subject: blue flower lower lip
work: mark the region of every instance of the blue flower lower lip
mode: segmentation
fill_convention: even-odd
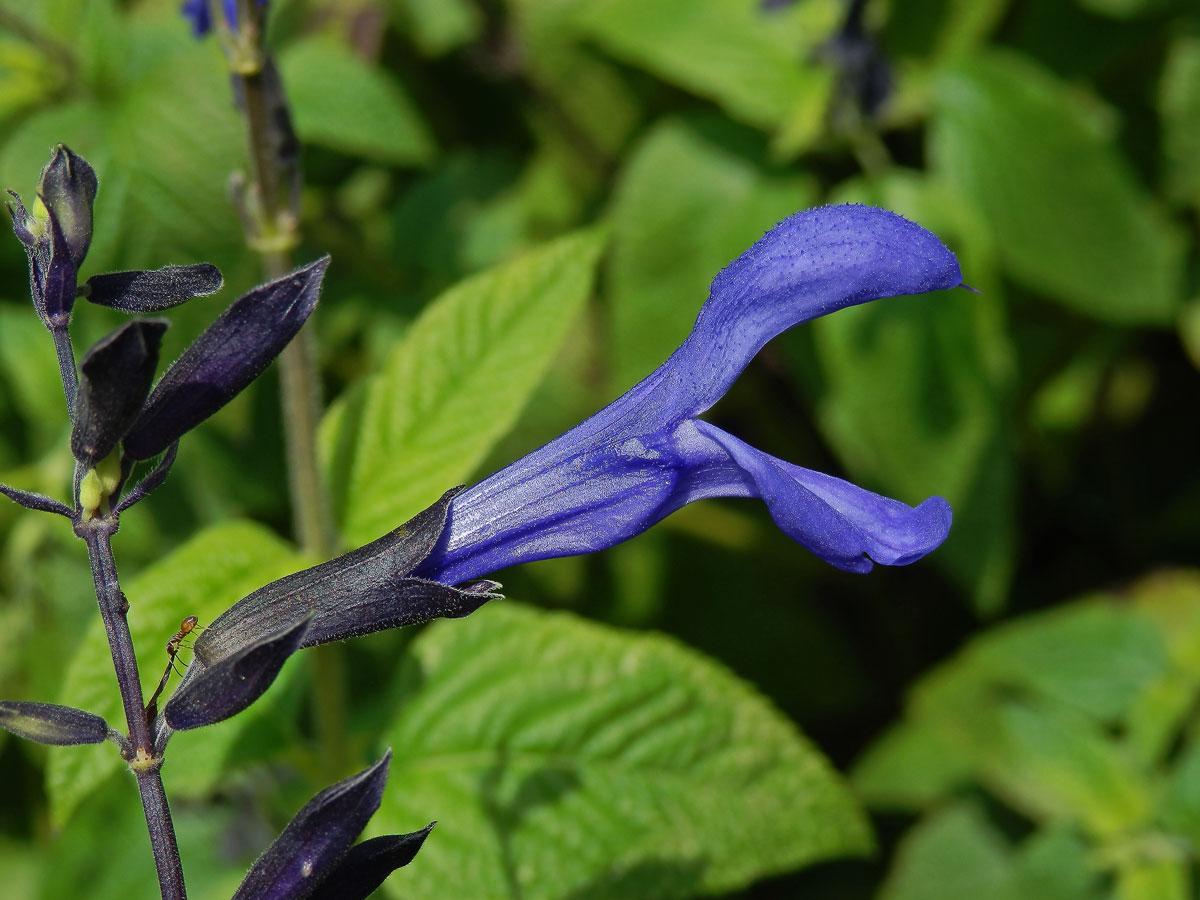
[[[915,508],[770,456],[697,418],[723,395],[760,347],[787,328],[848,306],[883,298],[951,288],[962,283],[955,256],[931,233],[886,210],[850,205],[807,210],[784,221],[720,273],[689,337],[659,369],[604,409],[560,437],[463,492],[451,502],[447,527],[437,546],[413,574],[446,583],[459,583],[526,561],[598,551],[634,536],[688,503],[710,497],[755,497],[764,500],[775,523],[793,539],[839,569],[869,572],[874,562],[904,566],[936,548],[946,538],[952,518],[947,502],[934,496]]]

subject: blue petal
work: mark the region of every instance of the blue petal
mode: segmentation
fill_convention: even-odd
[[[713,497],[762,498],[776,524],[790,537],[837,568],[854,572],[870,571],[873,561],[889,565],[907,565],[943,543],[951,523],[950,505],[936,496],[915,507],[864,490],[851,483],[776,459],[709,424],[689,418],[671,432],[600,448],[519,483],[502,484],[490,479],[464,492],[451,503],[450,520],[442,540],[418,571],[431,579],[457,584],[522,562],[603,550],[638,534],[690,502]]]
[[[950,288],[962,283],[957,261],[933,234],[893,213],[851,204],[810,210],[786,219],[718,275],[689,337],[658,370],[590,419],[454,498],[441,543],[414,574],[454,584],[521,562],[596,551],[632,537],[690,501],[709,496],[746,496],[766,499],[778,524],[791,536],[839,568],[866,572],[872,563],[902,564],[922,556],[943,540],[949,524],[949,508],[937,497],[914,509],[834,479],[778,461],[692,418],[715,404],[757,351],[771,338],[795,324],[874,299]]]
[[[191,20],[194,37],[203,37],[211,28],[208,0],[185,0],[181,7],[181,13],[187,18]]]
[[[768,455],[708,423],[696,421],[697,432],[728,452],[730,484],[736,468],[753,482],[746,495],[762,498],[777,526],[797,542],[831,564],[846,571],[867,572],[872,568],[872,561],[887,565],[907,565],[937,548],[947,537],[952,519],[950,505],[941,497],[930,497],[916,507],[864,490],[844,480],[791,464]],[[723,496],[743,496],[729,491]]]
[[[663,367],[676,370],[679,387],[686,389],[686,415],[697,415],[712,406],[726,391],[755,354],[772,338],[789,328],[843,308],[878,299],[953,288],[963,281],[956,258],[935,235],[893,212],[859,205],[840,205],[808,210],[785,219],[717,275],[690,336]]]

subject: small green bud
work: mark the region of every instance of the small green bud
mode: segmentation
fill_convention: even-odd
[[[84,475],[80,482],[79,499],[83,520],[88,521],[100,515],[108,515],[111,510],[111,500],[119,488],[122,480],[120,452],[115,450]]]

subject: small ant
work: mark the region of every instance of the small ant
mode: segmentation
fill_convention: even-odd
[[[164,690],[172,670],[178,672],[176,657],[180,649],[191,647],[183,642],[194,631],[203,631],[203,627],[198,625],[198,617],[194,615],[189,615],[182,620],[179,629],[166,644],[166,651],[168,658],[168,663],[158,686],[146,706],[147,719],[152,721],[157,713],[156,701]]]
[[[189,615],[182,620],[179,629],[166,645],[166,650],[169,660],[169,668],[173,668],[176,663],[176,656],[180,648],[187,648],[191,645],[184,645],[183,641],[195,630],[204,630],[202,626],[198,626],[198,618],[194,615]]]

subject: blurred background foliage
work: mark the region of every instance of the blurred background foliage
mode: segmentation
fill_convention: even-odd
[[[1200,11],[1183,0],[832,0],[272,0],[271,36],[304,146],[303,259],[334,254],[316,324],[328,414],[321,434],[340,527],[348,545],[375,538],[457,482],[482,475],[562,431],[651,371],[685,336],[715,272],[786,214],[817,203],[855,201],[890,207],[940,234],[975,289],[855,307],[779,338],[708,417],[769,452],[914,503],[935,492],[952,501],[956,523],[946,546],[914,567],[851,577],[824,566],[779,535],[755,503],[699,503],[616,551],[502,572],[508,596],[590,619],[540,613],[516,603],[420,631],[381,634],[346,645],[346,726],[356,753],[391,743],[398,754],[380,827],[409,832],[435,816],[443,822],[414,864],[388,882],[391,895],[491,898],[1007,898],[1165,900],[1195,896],[1200,839],[1200,569],[1200,483],[1196,434],[1200,325],[1196,238],[1200,201]],[[229,174],[246,166],[244,139],[217,42],[194,40],[171,3],[106,0],[0,1],[0,185],[27,194],[59,140],[91,160],[102,179],[89,272],[209,260],[225,271],[227,291],[172,312],[167,359],[261,274],[228,199]],[[304,564],[291,546],[276,384],[272,374],[184,442],[168,485],[123,522],[117,545],[140,647],[158,648],[186,613],[210,618],[256,585]],[[325,777],[313,732],[307,671],[298,664],[254,712],[175,744],[166,770],[195,897],[228,897],[249,861]],[[137,800],[110,753],[28,747],[0,732],[0,881],[9,897],[154,897]],[[6,503],[0,510],[0,696],[116,709],[83,550],[62,526]],[[54,354],[25,297],[25,259],[15,239],[0,243],[0,480],[61,496],[71,467]],[[116,324],[105,309],[76,315],[77,349]],[[613,719],[610,749],[587,737]]]

